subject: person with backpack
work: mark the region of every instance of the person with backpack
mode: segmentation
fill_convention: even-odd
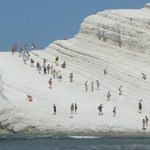
[[[66,68],[66,62],[64,61],[62,65],[62,68]]]

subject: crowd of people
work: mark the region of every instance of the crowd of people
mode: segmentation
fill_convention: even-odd
[[[38,61],[36,64],[36,67],[39,74],[43,71],[43,73],[44,75],[49,74],[53,75],[50,78],[48,82],[49,84],[49,89],[52,89],[52,78],[57,79],[60,81],[62,80],[62,75],[61,70],[57,70],[54,66],[54,65],[47,64],[48,61],[45,59],[44,58],[42,63],[41,65]],[[19,57],[22,57],[25,65],[27,61],[30,60],[30,67],[34,67],[34,65],[35,61],[31,57],[29,53],[29,50],[27,44],[25,44],[24,48],[20,48],[19,53]],[[88,85],[89,83],[87,80],[85,83],[85,92],[91,91],[92,93],[95,89],[98,90],[100,89],[100,84],[99,80],[95,80],[95,83],[93,80],[90,84],[90,86]],[[74,104],[72,103],[70,107],[71,113],[72,114],[77,112],[78,107],[76,103]],[[148,127],[148,118],[149,117],[145,116],[142,121],[143,125],[143,130],[146,130],[146,127]],[[12,48],[12,55],[14,55],[17,51],[18,47],[16,43],[15,43]],[[98,106],[98,109],[99,115],[103,115],[103,104],[102,104]],[[120,87],[118,89],[118,95],[123,95],[123,91],[122,90],[123,86],[121,84]],[[74,76],[73,72],[70,72],[69,76],[70,82],[71,82],[75,81],[73,80]],[[107,101],[110,101],[111,99],[111,93],[109,90],[107,93]],[[142,113],[142,100],[140,100],[139,105],[139,113]],[[55,60],[55,65],[58,66],[59,66],[59,57],[57,56]],[[117,116],[116,115],[116,106],[114,106],[112,111],[113,113],[113,117]],[[56,115],[56,106],[57,105],[53,104],[53,114]],[[65,61],[61,64],[61,68],[66,68],[66,63]],[[145,80],[147,79],[146,74],[142,73],[142,79]],[[105,68],[104,71],[104,75],[105,77],[108,73],[107,68]],[[31,50],[35,49],[35,45],[36,44],[32,43],[31,48]]]

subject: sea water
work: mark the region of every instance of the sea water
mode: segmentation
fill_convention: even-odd
[[[119,137],[107,136],[102,136],[104,137],[96,136],[61,136],[41,135],[0,135],[0,150],[150,150],[150,137],[135,137],[137,136],[131,137],[132,136],[128,137],[127,136],[123,137],[117,136]]]

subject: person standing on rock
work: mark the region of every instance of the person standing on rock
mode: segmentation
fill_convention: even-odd
[[[99,115],[102,115],[103,114],[102,110],[103,106],[102,104],[98,107],[99,113]]]
[[[41,65],[39,64],[38,68],[38,72],[41,73]]]
[[[19,57],[23,56],[22,55],[22,48],[20,48],[19,53]]]
[[[30,62],[31,62],[30,66],[33,67],[34,61],[31,57]]]
[[[50,87],[49,85],[50,90],[52,87],[52,79],[50,78],[49,83]]]
[[[36,67],[38,71],[39,66],[39,62],[37,62]]]
[[[73,82],[73,73],[70,73],[70,82]]]
[[[96,80],[97,90],[99,90],[100,84],[98,80]]]
[[[58,72],[58,80],[61,81],[62,79],[62,74],[59,70]]]
[[[110,91],[108,91],[107,96],[107,101],[110,101],[110,97],[111,97]]]
[[[59,65],[58,60],[59,62],[59,57],[57,56],[55,60],[56,67],[57,66]]]
[[[46,67],[44,67],[44,75],[46,75]]]
[[[46,59],[44,57],[43,62],[43,68],[46,67]]]
[[[104,70],[104,75],[108,74],[107,73],[106,67]]]
[[[119,95],[122,95],[122,85],[121,85],[118,90],[119,90]]]
[[[144,118],[143,120],[143,130],[146,130],[145,126],[146,122]]]
[[[140,100],[139,105],[139,113],[142,113],[142,100]]]
[[[76,103],[75,104],[75,114],[77,111],[78,107]]]
[[[91,85],[91,91],[94,91],[94,82],[92,80]]]
[[[74,106],[72,102],[71,109],[71,114],[72,114],[74,110]]]
[[[114,107],[113,110],[113,117],[117,116],[116,115],[116,107]]]
[[[53,115],[57,114],[56,113],[56,106],[57,105],[53,104],[53,111],[54,111]]]
[[[34,50],[35,49],[35,45],[32,41],[31,48],[31,50]]]
[[[48,64],[47,67],[48,74],[49,74],[50,68],[50,64]]]
[[[146,125],[148,128],[148,117],[146,116],[145,115]]]
[[[88,89],[88,81],[86,81],[85,84],[85,90],[87,93]]]
[[[146,80],[147,76],[146,78],[146,74],[142,73],[142,79]]]

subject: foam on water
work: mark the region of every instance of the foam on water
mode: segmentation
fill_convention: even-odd
[[[98,139],[102,137],[97,136],[68,136],[69,138],[78,139]]]

